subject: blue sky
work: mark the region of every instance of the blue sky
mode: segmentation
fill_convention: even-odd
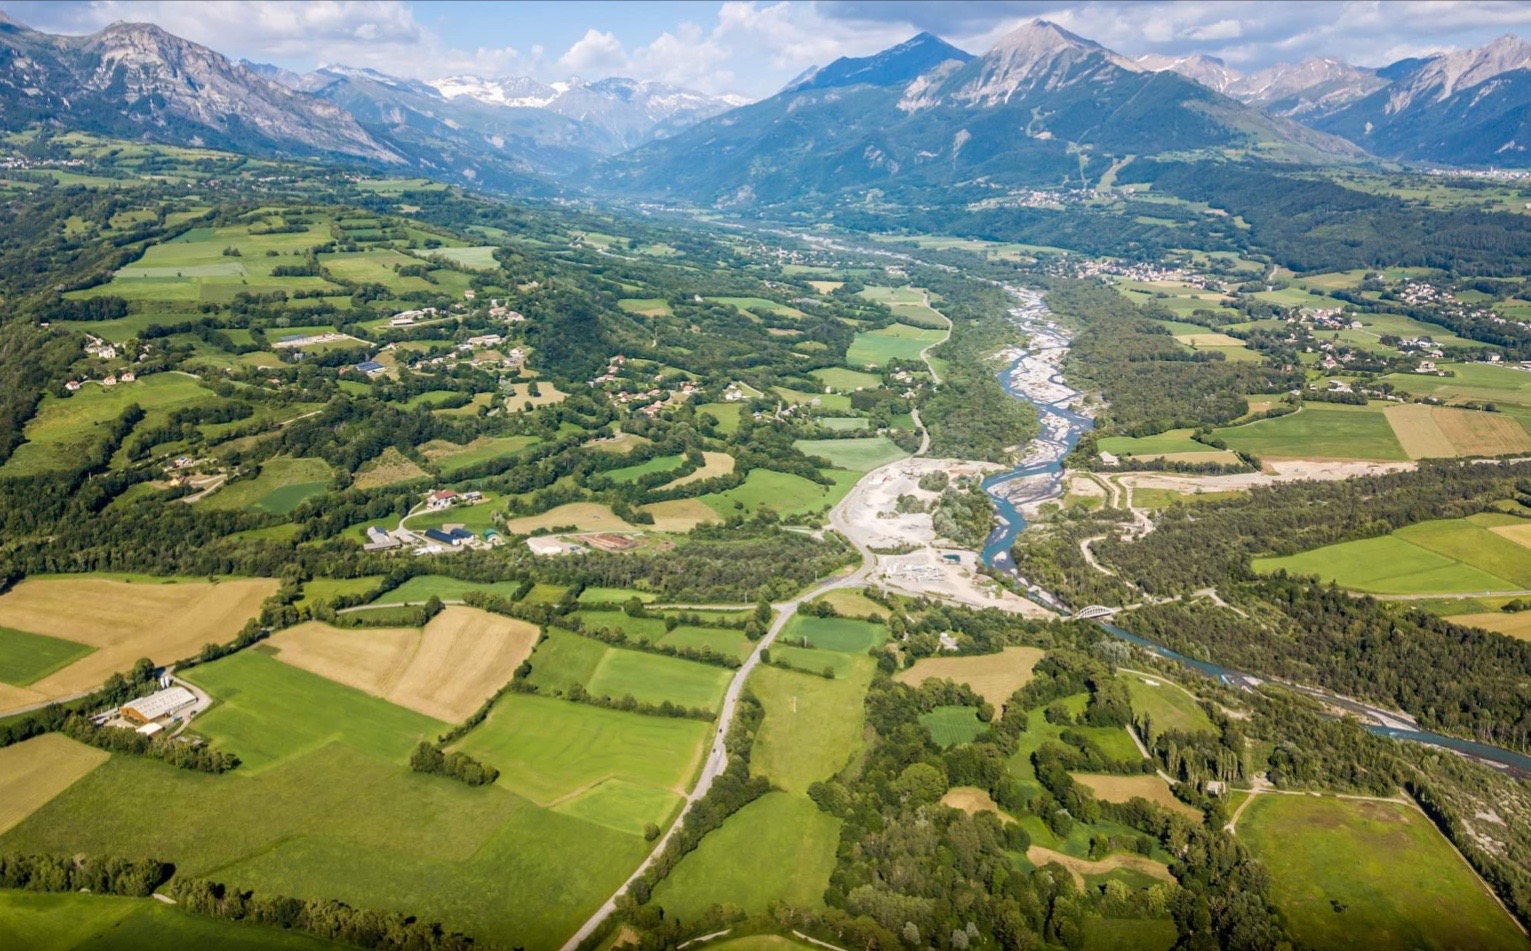
[[[84,34],[115,20],[147,21],[227,54],[304,70],[326,63],[363,66],[426,80],[465,72],[494,77],[529,75],[549,82],[575,75],[591,80],[617,75],[660,80],[716,94],[769,95],[802,70],[844,55],[869,55],[925,29],[977,54],[1026,19],[1042,16],[1128,55],[1203,53],[1218,56],[1243,71],[1317,54],[1364,65],[1380,65],[1405,57],[1478,45],[1508,32],[1531,37],[1531,3],[1484,0],[1208,0],[1201,2],[1102,0],[722,0],[662,0],[658,2],[406,2],[402,0],[311,0],[307,2],[262,2],[258,0],[0,0],[0,10],[39,29]]]

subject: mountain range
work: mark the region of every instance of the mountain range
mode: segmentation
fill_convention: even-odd
[[[33,30],[0,14],[0,124],[9,129],[40,125],[162,142],[291,155],[333,157],[511,192],[551,192],[570,184],[728,206],[828,195],[960,186],[967,201],[1025,186],[1088,185],[1126,156],[1195,155],[1309,163],[1389,159],[1452,165],[1531,166],[1531,45],[1509,35],[1480,48],[1368,68],[1320,58],[1244,73],[1211,56],[1128,57],[1041,19],[1024,24],[976,57],[926,32],[870,57],[843,58],[799,75],[774,96],[753,103],[627,78],[545,83],[529,78],[494,79],[462,75],[423,82],[336,64],[304,73],[228,58],[149,24],[116,23],[88,36],[57,36]]]

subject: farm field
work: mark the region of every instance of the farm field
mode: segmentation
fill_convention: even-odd
[[[1293,936],[1305,946],[1320,950],[1364,946],[1371,949],[1459,948],[1524,948],[1525,938],[1427,818],[1406,804],[1305,796],[1261,795],[1248,805],[1238,823],[1237,835],[1270,870],[1272,900],[1285,915]]]
[[[216,948],[222,951],[331,951],[343,947],[313,936],[284,929],[204,917],[179,910],[154,899],[60,893],[42,893],[0,890],[0,946],[35,951],[149,951],[170,945],[191,948]]]
[[[252,479],[228,483],[200,504],[213,509],[231,509],[240,508],[280,515],[289,514],[308,498],[322,494],[329,489],[332,473],[327,463],[320,459],[277,457],[262,463],[259,475]]]
[[[664,298],[625,298],[618,301],[618,305],[622,310],[639,316],[658,317],[672,316],[673,312]]]
[[[657,704],[667,701],[683,706],[715,710],[732,673],[727,669],[692,661],[609,646],[598,640],[555,628],[533,654],[530,681],[541,690],[567,691],[577,684],[596,697],[608,696],[618,700],[629,694],[641,702]]]
[[[1199,822],[1202,817],[1202,812],[1176,798],[1166,783],[1158,775],[1144,774],[1132,776],[1112,774],[1071,773],[1073,778],[1088,788],[1097,799],[1115,803],[1124,803],[1135,797],[1142,798]]]
[[[0,683],[24,687],[90,653],[95,648],[86,644],[0,627]]]
[[[717,430],[726,436],[730,436],[737,432],[742,407],[737,403],[709,403],[697,405],[698,414],[704,413],[709,414],[718,420]]]
[[[841,616],[859,616],[864,617],[874,614],[880,617],[887,616],[888,608],[870,599],[861,589],[839,588],[828,592],[814,600],[831,605]]]
[[[1385,415],[1375,407],[1352,407],[1326,404],[1321,408],[1308,404],[1298,412],[1276,418],[1259,420],[1244,425],[1214,430],[1214,435],[1225,441],[1231,449],[1245,451],[1261,457],[1316,459],[1403,460],[1409,458],[1398,442]]]
[[[1042,649],[1028,647],[1006,647],[999,654],[956,657],[932,657],[919,659],[913,666],[899,671],[894,678],[897,682],[916,685],[932,679],[953,681],[966,684],[997,709],[1003,706],[1013,693],[1032,679],[1032,669],[1045,653]]]
[[[420,604],[435,596],[445,601],[462,599],[466,593],[478,591],[509,597],[520,587],[519,582],[471,582],[439,575],[420,575],[409,579],[397,587],[383,593],[373,602],[380,604],[394,604],[399,603]]]
[[[1465,519],[1427,521],[1411,525],[1385,536],[1337,544],[1286,557],[1254,559],[1254,568],[1263,574],[1285,569],[1291,574],[1314,575],[1350,589],[1379,594],[1467,593],[1531,589],[1531,554],[1526,546],[1493,530],[1512,516],[1480,515]]]
[[[310,605],[316,601],[333,599],[341,596],[366,594],[374,590],[382,579],[381,575],[356,578],[331,578],[315,577],[303,583],[302,595],[296,604],[301,607]]]
[[[1453,623],[1481,628],[1510,636],[1520,640],[1531,641],[1531,612],[1506,613],[1500,610],[1480,613],[1454,614],[1447,615]]]
[[[887,628],[883,625],[854,619],[809,617],[799,613],[790,620],[778,638],[777,644],[797,645],[805,642],[813,648],[830,651],[863,654],[869,649],[885,642],[888,636]]]
[[[465,247],[445,247],[429,249],[421,253],[426,257],[439,256],[460,265],[475,269],[495,269],[499,266],[494,257],[495,246],[469,246]]]
[[[530,655],[538,637],[538,629],[530,623],[466,607],[451,606],[430,620],[424,629],[335,628],[319,622],[310,622],[280,631],[266,642],[280,660],[446,722],[462,722],[509,681],[516,668]]]
[[[660,532],[687,533],[703,523],[721,521],[718,511],[698,499],[681,499],[649,504],[641,507],[640,511],[648,512],[654,519],[653,529]]]
[[[561,391],[551,383],[543,381],[538,383],[538,395],[532,396],[530,384],[520,384],[508,387],[504,405],[507,412],[520,412],[531,408],[561,403],[567,398],[567,394]],[[499,437],[503,439],[525,440],[532,437]]]
[[[1465,456],[1492,456],[1531,451],[1531,439],[1521,419],[1505,414],[1426,406],[1422,404],[1401,404],[1387,407],[1385,415],[1404,451],[1413,459]]]
[[[709,302],[732,306],[743,312],[758,310],[784,317],[801,318],[805,316],[801,311],[796,308],[767,299],[755,297],[706,297]]]
[[[679,467],[684,460],[684,456],[678,454],[665,456],[657,456],[638,464],[605,472],[605,476],[620,484],[631,484],[646,476],[667,473]]]
[[[796,440],[794,446],[807,455],[828,459],[833,466],[858,472],[867,472],[886,464],[904,458],[910,455],[884,436],[873,436],[843,439]]]
[[[130,405],[137,404],[148,414],[139,427],[152,427],[156,420],[163,421],[173,411],[195,405],[222,402],[213,392],[203,387],[197,378],[186,373],[154,373],[132,383],[122,383],[110,388],[91,383],[65,398],[45,394],[24,430],[25,439],[0,469],[4,476],[22,476],[49,473],[76,466],[89,451],[103,442],[110,427]]]
[[[652,901],[683,921],[697,918],[714,903],[735,903],[751,914],[762,914],[771,900],[783,900],[798,908],[823,908],[823,894],[834,866],[840,820],[820,811],[807,796],[772,791],[741,809],[705,838],[694,852],[687,855],[655,890]]]
[[[945,339],[947,332],[943,330],[917,328],[898,322],[882,329],[856,334],[847,352],[846,363],[850,366],[859,368],[869,366],[886,367],[892,360],[919,361],[921,350]]]
[[[825,386],[838,391],[846,392],[862,389],[875,388],[881,385],[881,377],[870,373],[838,367],[812,370],[809,375],[821,381]]]
[[[277,590],[278,582],[270,579],[225,580],[220,582],[141,580],[129,582],[101,576],[81,575],[73,576],[36,576],[25,580],[0,597],[0,626],[75,642],[94,649],[77,660],[43,676],[24,687],[0,684],[0,711],[51,700],[99,687],[112,673],[128,670],[142,656],[163,664],[197,654],[205,643],[231,641],[248,620],[258,615],[261,602]]]
[[[10,829],[110,758],[110,754],[78,742],[58,733],[47,733],[0,749],[0,834]]]
[[[825,486],[796,475],[763,469],[752,469],[741,485],[723,492],[702,496],[698,499],[724,518],[740,513],[750,515],[764,507],[769,507],[781,515],[795,515],[827,509],[844,497],[859,477],[859,473],[840,471],[827,473],[837,481],[834,486]]]
[[[426,478],[428,473],[412,460],[402,454],[395,448],[390,446],[376,459],[370,461],[357,471],[353,484],[357,488],[362,489],[379,487],[410,480]]]
[[[871,657],[853,657],[847,674],[828,681],[821,676],[764,665],[751,674],[748,686],[766,710],[751,758],[752,771],[766,776],[789,793],[805,794],[810,783],[832,778],[862,747],[864,719],[863,698],[875,666]]]
[[[1174,429],[1155,435],[1143,437],[1112,436],[1098,439],[1096,445],[1099,450],[1121,457],[1132,457],[1142,459],[1154,459],[1173,454],[1202,453],[1216,455],[1220,452],[1212,447],[1191,439],[1193,429]]]
[[[513,454],[536,443],[538,439],[533,436],[509,436],[505,437],[480,437],[464,445],[456,445],[440,441],[433,441],[420,447],[427,460],[437,467],[443,475],[450,476],[470,466],[492,459]]]
[[[510,533],[529,534],[540,529],[551,530],[572,526],[575,531],[600,532],[606,531],[627,532],[638,530],[634,526],[618,518],[607,505],[588,502],[576,502],[562,505],[536,515],[507,518],[505,526]]]
[[[1145,742],[1150,742],[1163,731],[1201,732],[1216,733],[1214,726],[1193,696],[1176,683],[1158,675],[1150,675],[1127,671],[1119,671],[1117,677],[1127,685],[1134,714],[1148,717],[1150,736],[1144,737]]]
[[[611,780],[669,792],[679,798],[686,791],[701,761],[711,726],[696,720],[641,715],[552,698],[510,693],[497,702],[486,721],[453,746],[503,771],[497,784],[542,805],[551,806],[577,798],[581,792]]]
[[[1414,374],[1392,374],[1379,378],[1379,382],[1389,383],[1399,390],[1419,396],[1433,395],[1445,400],[1490,402],[1503,405],[1525,406],[1531,404],[1531,373],[1502,366],[1474,363],[1442,363],[1438,367],[1453,374],[1449,377]]]
[[[660,486],[661,489],[670,489],[732,473],[736,465],[735,458],[727,453],[711,451],[703,451],[704,464],[693,472],[676,478]]]
[[[655,643],[668,647],[708,650],[743,661],[753,651],[753,644],[740,631],[718,628],[697,627],[682,625],[659,637]]]
[[[936,744],[944,748],[972,741],[988,729],[988,725],[977,718],[977,708],[960,705],[945,705],[936,707],[931,711],[920,716],[918,721],[929,730]]]
[[[869,429],[871,420],[860,417],[819,417],[814,420],[822,428],[837,432],[864,430]]]

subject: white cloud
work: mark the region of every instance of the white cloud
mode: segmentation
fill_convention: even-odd
[[[620,70],[628,64],[628,58],[622,44],[613,33],[599,31],[592,27],[557,60],[564,67],[578,71],[600,71],[607,72]]]

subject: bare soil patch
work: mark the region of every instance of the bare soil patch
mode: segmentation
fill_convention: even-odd
[[[535,646],[539,631],[533,624],[467,607],[449,606],[423,628],[337,628],[314,621],[281,631],[268,641],[278,659],[403,706],[449,722],[462,722],[506,683]]]

